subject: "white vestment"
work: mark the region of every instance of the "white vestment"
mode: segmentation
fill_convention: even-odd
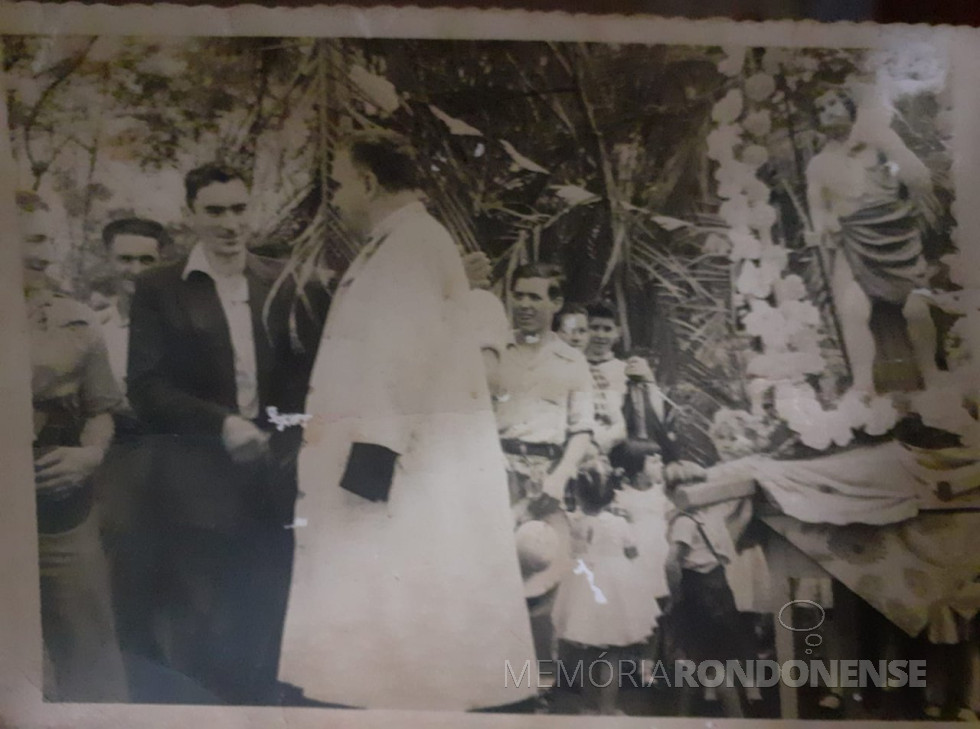
[[[520,689],[505,671],[510,667],[516,677],[535,656],[515,545],[505,470],[476,334],[461,319],[468,288],[461,259],[447,231],[416,202],[398,210],[381,222],[339,286],[330,311],[311,380],[306,412],[313,416],[299,460],[299,497],[297,511],[297,545],[280,667],[280,679],[303,688],[306,696],[320,701],[370,708],[466,710],[515,703],[536,693],[526,680]],[[353,442],[381,444],[399,453],[388,502],[375,504],[338,486]]]

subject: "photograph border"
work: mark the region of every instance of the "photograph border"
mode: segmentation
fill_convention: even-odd
[[[602,16],[506,10],[335,7],[276,9],[254,6],[231,7],[47,5],[34,3],[0,4],[0,35],[284,36],[539,41],[576,41],[713,46],[748,46],[885,48],[911,42],[926,42],[944,48],[950,60],[953,112],[954,241],[974,270],[980,271],[980,242],[972,231],[980,231],[980,88],[971,72],[980,66],[980,31],[964,27],[857,23],[820,24],[812,21],[738,22],[726,19],[706,20],[662,19],[649,16]],[[31,418],[28,336],[20,275],[12,154],[8,133],[0,139],[0,268],[6,280],[0,286],[0,340],[4,354],[0,363],[0,411],[6,415],[0,428],[0,463],[4,463],[4,500],[0,507],[0,663],[0,727],[181,727],[205,725],[212,729],[239,727],[379,727],[386,726],[463,727],[596,726],[596,717],[469,714],[442,712],[365,711],[264,707],[168,706],[137,704],[54,704],[41,701],[41,652],[36,531],[28,423]],[[755,726],[758,720],[651,717],[603,718],[602,726]],[[0,108],[0,123],[7,129],[6,102]],[[906,726],[914,722],[876,722],[887,727]]]

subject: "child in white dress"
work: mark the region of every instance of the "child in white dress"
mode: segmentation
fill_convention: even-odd
[[[620,649],[646,640],[652,632],[655,620],[653,613],[636,599],[636,571],[632,562],[638,555],[627,520],[607,510],[612,501],[621,476],[597,461],[584,467],[571,483],[578,510],[572,516],[574,570],[562,583],[559,589],[553,615],[556,637],[580,649],[583,655],[585,699],[591,709],[603,714],[615,714],[618,694]]]
[[[664,492],[663,465],[660,454],[646,457],[643,470],[626,482],[621,490],[617,491],[614,506],[624,513],[630,524],[633,541],[637,548],[637,558],[632,561],[633,577],[632,599],[639,610],[644,611],[656,630],[657,622],[661,612],[661,604],[670,594],[665,567],[669,549],[667,537],[667,517],[669,502]],[[655,660],[656,637],[652,636],[644,647],[640,662],[643,672],[643,681],[646,686],[652,681],[652,670]]]

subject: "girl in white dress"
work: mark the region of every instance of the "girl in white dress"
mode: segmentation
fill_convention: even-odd
[[[625,518],[608,511],[621,476],[619,472],[611,473],[597,461],[584,467],[572,482],[572,488],[579,510],[572,515],[573,555],[574,569],[560,586],[553,614],[556,637],[582,650],[585,673],[583,680],[587,705],[602,714],[617,714],[619,649],[647,640],[653,629],[653,614],[636,600],[635,569],[632,562],[638,555],[631,534],[630,525]]]
[[[614,506],[623,512],[630,523],[632,537],[638,553],[637,558],[632,561],[633,577],[632,599],[640,611],[645,611],[647,617],[654,625],[654,631],[661,612],[660,602],[670,595],[665,568],[669,547],[667,539],[667,517],[669,502],[664,491],[663,468],[662,458],[659,454],[646,457],[643,471],[639,472],[616,493]],[[644,648],[641,658],[644,685],[652,681],[652,669],[655,662],[654,652],[657,641],[653,636]]]

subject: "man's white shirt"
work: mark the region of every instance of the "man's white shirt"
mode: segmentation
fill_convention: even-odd
[[[191,272],[201,272],[213,280],[228,326],[233,353],[239,415],[251,419],[259,415],[256,358],[247,280],[243,273],[224,276],[215,273],[202,246],[198,244],[192,249],[182,275],[185,281]]]

